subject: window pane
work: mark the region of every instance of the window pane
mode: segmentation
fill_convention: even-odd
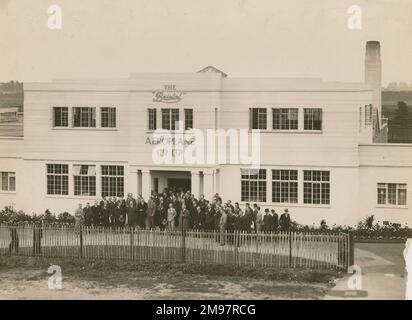
[[[156,109],[148,109],[148,130],[156,130],[157,128],[157,122]]]
[[[386,190],[387,192],[387,188],[386,184],[382,184],[380,183],[379,182],[377,191],[378,193],[378,204],[386,204],[386,199],[387,195]]]
[[[396,197],[396,184],[388,184],[388,204],[395,205],[397,204]]]
[[[185,130],[188,130],[193,129],[193,109],[186,109],[184,110],[185,114]]]

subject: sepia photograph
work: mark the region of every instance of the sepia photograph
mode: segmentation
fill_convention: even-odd
[[[256,316],[261,300],[412,300],[412,6],[411,0],[171,0],[0,0],[0,300],[151,300],[151,315],[181,318],[204,316]]]

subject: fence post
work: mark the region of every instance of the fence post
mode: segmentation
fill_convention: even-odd
[[[234,264],[237,265],[238,265],[238,251],[239,241],[238,237],[239,237],[238,231],[235,230],[234,233],[234,245],[235,249],[234,254]]]
[[[184,227],[182,225],[182,234],[181,232],[182,238],[182,247],[181,256],[182,262],[185,262],[185,235],[186,231]]]
[[[348,263],[349,263],[348,267],[354,265],[354,254],[355,248],[354,235],[352,231],[349,231],[348,237],[349,245],[349,259]]]
[[[291,269],[292,265],[292,233],[293,232],[289,231],[289,266]]]
[[[134,260],[134,227],[131,227],[130,238],[130,254],[131,260]]]
[[[83,256],[83,226],[80,226],[79,231],[80,248],[79,249],[79,257],[82,258]]]

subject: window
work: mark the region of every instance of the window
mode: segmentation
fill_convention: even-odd
[[[74,196],[96,196],[96,167],[93,165],[73,165],[74,185]]]
[[[101,167],[102,171],[102,197],[111,196],[123,197],[124,193],[124,166],[105,165]]]
[[[251,108],[250,111],[250,128],[253,129],[257,129],[266,130],[267,128],[267,112],[266,108]]]
[[[115,128],[116,126],[116,108],[114,107],[102,107],[101,110],[101,127],[104,128]]]
[[[383,205],[398,205],[405,206],[407,203],[407,184],[385,183],[378,183],[377,192],[377,200],[378,204]]]
[[[178,128],[179,116],[179,109],[162,109],[162,129],[171,130],[176,130],[180,128]]]
[[[76,127],[96,127],[96,115],[95,108],[93,107],[73,107],[73,126]]]
[[[53,107],[53,111],[54,127],[68,127],[68,107]]]
[[[272,202],[279,203],[298,203],[298,170],[272,170]]]
[[[329,171],[308,171],[304,170],[304,204],[330,204],[330,175]]]
[[[157,120],[156,109],[152,108],[150,109],[148,109],[148,130],[156,130],[157,128]]]
[[[304,130],[322,130],[322,109],[320,108],[305,108],[304,111]]]
[[[260,202],[266,202],[266,169],[241,169],[241,201]]]
[[[47,194],[54,195],[68,195],[68,165],[64,164],[47,164]]]
[[[185,119],[185,130],[188,130],[193,129],[193,109],[184,109]]]
[[[15,172],[1,172],[1,182],[0,191],[16,191],[16,181]]]
[[[275,108],[277,109],[272,109],[273,119],[273,129],[276,130],[297,130],[298,128],[298,109],[296,108]]]

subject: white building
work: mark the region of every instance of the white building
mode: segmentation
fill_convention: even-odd
[[[0,137],[0,168],[2,179],[0,194],[0,206],[14,204],[16,209],[41,213],[47,208],[56,213],[66,211],[73,212],[79,202],[86,203],[107,195],[141,194],[146,198],[152,190],[159,191],[170,185],[190,186],[195,195],[203,194],[209,199],[217,191],[224,200],[255,203],[265,208],[275,208],[279,213],[287,207],[297,222],[318,225],[323,218],[329,224],[353,224],[373,213],[380,221],[411,222],[412,145],[377,143],[373,141],[385,141],[385,128],[381,120],[380,45],[376,42],[367,42],[365,65],[365,83],[348,83],[326,82],[316,79],[232,78],[211,66],[193,74],[132,74],[128,79],[70,80],[55,80],[49,83],[24,83],[24,138]],[[155,140],[151,137],[155,128],[174,129],[174,120],[182,120],[185,128],[210,129],[260,129],[260,173],[248,172],[249,165],[223,163],[186,165],[181,164],[157,165],[152,156]]]

